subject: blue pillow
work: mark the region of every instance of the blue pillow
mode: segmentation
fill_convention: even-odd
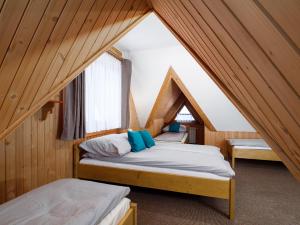
[[[140,133],[147,148],[150,148],[155,145],[155,143],[150,133],[146,130],[142,130],[138,132]]]
[[[180,128],[180,123],[176,122],[175,122],[169,125],[169,132],[174,132],[178,133]]]
[[[131,151],[136,152],[138,152],[144,150],[146,148],[145,144],[141,135],[138,131],[128,131],[128,140],[131,146]]]

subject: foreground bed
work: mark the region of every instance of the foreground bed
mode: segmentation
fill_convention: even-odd
[[[271,149],[263,139],[228,139],[227,141],[229,153],[230,159],[231,157],[231,162],[232,168],[235,168],[235,161],[237,158],[244,159],[267,160],[270,161],[281,161],[274,151]]]
[[[170,191],[192,194],[218,198],[229,200],[229,215],[230,219],[234,219],[234,203],[235,183],[233,177],[227,177],[206,172],[190,171],[184,169],[162,168],[158,168],[151,166],[134,165],[127,163],[105,161],[94,159],[88,159],[86,158],[82,159],[83,151],[79,148],[79,144],[74,145],[75,153],[75,169],[74,173],[78,178],[92,180],[96,180],[117,183],[152,188]],[[193,146],[191,145],[174,144],[172,145],[183,146]],[[209,155],[209,150],[206,151]],[[128,157],[127,158],[132,159],[134,158]]]
[[[62,179],[33,190],[0,206],[0,224],[54,224],[58,225],[63,224],[86,225],[136,225],[136,205],[132,203],[126,197],[129,192],[129,187],[124,187],[74,179]]]

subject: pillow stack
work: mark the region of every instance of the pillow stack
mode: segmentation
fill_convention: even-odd
[[[143,150],[147,148],[150,148],[155,145],[155,143],[150,133],[146,130],[143,130],[139,131],[128,131],[128,140],[131,146],[131,151],[136,152],[142,151]]]

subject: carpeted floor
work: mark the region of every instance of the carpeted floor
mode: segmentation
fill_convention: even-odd
[[[138,225],[210,225],[217,224],[224,225],[228,224],[251,225],[300,225],[300,184],[296,181],[282,164],[278,162],[272,162],[249,160],[238,160],[236,170],[236,217],[234,222],[229,221],[226,216],[228,210],[227,201],[216,199],[154,190],[137,188],[133,188],[130,197],[133,201],[138,203]]]

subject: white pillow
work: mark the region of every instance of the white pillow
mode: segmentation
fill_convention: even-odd
[[[185,125],[180,125],[179,132],[186,132],[187,130]],[[163,128],[163,132],[169,132],[169,125]]]
[[[112,134],[103,136],[96,138],[90,139],[80,144],[80,148],[90,153],[102,156],[121,156],[131,151],[131,147],[128,141],[127,134],[125,133],[123,134]]]

